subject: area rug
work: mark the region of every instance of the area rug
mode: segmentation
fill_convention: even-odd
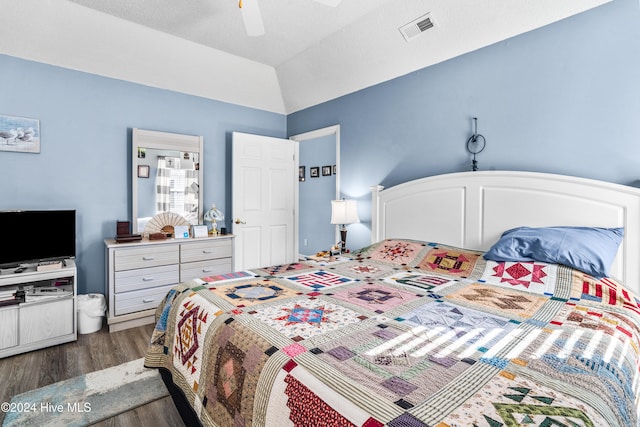
[[[2,425],[7,426],[84,426],[107,419],[169,395],[158,371],[154,369],[148,369],[143,366],[143,358],[53,384],[15,396],[8,405]]]

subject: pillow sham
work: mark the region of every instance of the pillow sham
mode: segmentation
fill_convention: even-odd
[[[616,255],[624,234],[624,228],[577,227],[569,226],[560,226],[556,227],[520,227],[505,231],[497,242],[484,255],[485,259],[497,261],[536,261],[566,265],[586,273],[596,278],[608,277],[610,268]]]

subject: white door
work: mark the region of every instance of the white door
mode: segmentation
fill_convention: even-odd
[[[232,222],[233,232],[236,236],[235,243],[235,270],[241,270],[281,264],[295,261],[297,252],[297,221],[295,212],[298,196],[298,178],[297,141],[234,132],[232,138],[232,209],[233,215]]]

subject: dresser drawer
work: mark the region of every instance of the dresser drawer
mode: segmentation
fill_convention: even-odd
[[[221,258],[219,259],[181,264],[180,271],[180,281],[183,282],[198,278],[219,274],[232,272],[232,265],[231,258]]]
[[[154,310],[162,301],[170,290],[180,283],[200,278],[234,272],[235,267],[233,257],[235,235],[220,236],[191,239],[174,239],[159,241],[144,240],[133,243],[118,243],[112,239],[105,240],[106,250],[105,257],[106,273],[108,285],[108,310],[107,323],[111,332],[154,322]],[[11,346],[11,337],[5,337],[0,334],[0,346]],[[4,318],[0,315],[0,326]]]
[[[179,263],[179,249],[177,245],[165,245],[152,247],[148,246],[132,249],[125,249],[114,252],[114,271],[119,271],[158,266]]]
[[[122,315],[150,309],[154,309],[158,306],[169,291],[174,286],[171,285],[167,286],[123,293],[114,295],[115,315]]]
[[[115,277],[114,290],[116,294],[119,293],[132,291],[175,284],[179,283],[179,268],[178,264],[164,266],[139,269],[119,271],[115,273]]]
[[[220,258],[228,258],[232,257],[233,248],[231,239],[223,239],[219,240],[209,240],[197,243],[181,244],[180,247],[181,254],[180,259],[182,263],[215,259]]]

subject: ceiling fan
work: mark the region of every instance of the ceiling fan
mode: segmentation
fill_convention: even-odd
[[[258,0],[237,0],[239,1],[238,5],[241,10],[242,16],[247,34],[249,36],[260,36],[265,34],[265,31],[263,22],[258,3]],[[343,0],[313,0],[331,7],[336,7]]]

